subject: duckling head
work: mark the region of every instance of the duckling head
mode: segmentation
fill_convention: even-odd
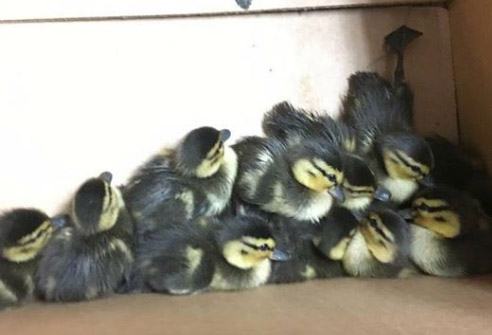
[[[316,233],[312,240],[313,243],[317,250],[332,260],[342,260],[349,243],[356,231],[356,229],[359,223],[357,219],[347,207],[334,207],[328,216],[325,217],[319,222],[320,228]]]
[[[357,156],[349,154],[342,154],[343,163],[344,179],[342,187],[343,189],[345,200],[341,205],[351,210],[365,210],[371,203],[375,199],[382,201],[389,201],[391,198],[391,192],[379,185],[378,187],[374,173],[366,161]]]
[[[396,213],[390,210],[383,209],[369,212],[365,219],[361,222],[360,229],[368,248],[371,253],[379,262],[387,264],[395,262],[404,255],[408,254],[409,242],[409,232],[408,225],[405,220]]]
[[[274,261],[285,261],[289,259],[289,255],[285,252],[276,247],[276,242],[268,221],[256,215],[248,215],[231,219],[225,223],[220,235],[219,240],[223,256],[228,263],[238,268],[246,270],[255,268],[260,265],[265,261],[273,260]]]
[[[78,230],[87,235],[90,235],[106,231],[112,228],[118,219],[120,209],[125,206],[120,191],[115,187],[111,186],[112,175],[108,172],[104,172],[97,178],[93,178],[88,180],[79,187],[72,202],[72,211],[73,223]]]
[[[411,212],[412,223],[424,227],[445,238],[453,238],[465,233],[475,230],[483,229],[487,229],[489,225],[489,219],[483,211],[479,203],[473,199],[447,186],[439,186],[424,190],[416,196],[412,203]]]
[[[16,209],[6,213],[0,217],[0,248],[2,257],[12,262],[19,263],[28,261],[33,259],[38,255],[40,251],[48,242],[51,236],[53,229],[52,220],[44,213],[35,209]]]
[[[434,158],[430,147],[423,137],[414,134],[402,133],[398,133],[385,136],[379,145],[383,162],[387,173],[392,178],[397,179],[414,181],[426,186],[432,185],[432,181],[429,175],[434,165]]]
[[[220,168],[223,162],[225,150],[224,143],[231,135],[230,131],[226,129],[220,130],[210,127],[202,127],[193,130],[185,136],[178,148],[177,155],[177,167],[181,173],[190,176],[201,178],[207,178],[213,176]]]
[[[286,156],[294,178],[297,182],[309,189],[316,192],[321,192],[328,191],[336,200],[344,202],[344,195],[342,185],[344,179],[344,175],[341,156],[337,151],[330,148],[322,147],[315,143],[306,143],[291,147]]]

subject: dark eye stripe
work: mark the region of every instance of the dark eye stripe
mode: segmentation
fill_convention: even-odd
[[[242,241],[243,244],[255,250],[261,250],[261,247],[254,245],[244,241]],[[274,249],[272,248],[268,246],[267,245],[267,250],[271,251]],[[262,251],[264,251],[263,249]]]
[[[420,167],[413,165],[410,163],[403,157],[397,152],[394,152],[394,153],[399,160],[406,166],[412,170],[414,172],[422,176],[426,175],[425,174]]]
[[[370,219],[369,220],[369,224],[375,229],[377,233],[381,236],[387,241],[391,243],[391,241],[382,229],[378,226],[377,221]]]
[[[432,213],[444,211],[449,211],[452,209],[448,206],[444,206],[446,205],[440,206],[432,207],[425,204],[421,204],[413,207],[414,209],[428,212]]]
[[[214,159],[219,155],[220,155],[222,147],[222,145],[219,145],[217,149],[215,151],[210,157],[209,160],[213,160]]]
[[[342,187],[352,193],[359,194],[369,194],[373,193],[373,191],[372,189],[362,190],[356,190],[350,187],[344,186]]]
[[[112,198],[113,196],[111,188],[107,183],[105,183],[106,191],[108,195],[109,200],[108,201],[107,205],[104,211],[110,210],[109,209],[110,207],[113,199]]]
[[[28,240],[23,243],[22,245],[26,245],[34,242],[39,238],[45,233],[48,231],[49,227],[46,228],[41,230],[36,233],[36,235],[35,235]]]
[[[338,183],[336,179],[336,176],[332,174],[329,174],[323,169],[314,162],[313,163],[313,164],[318,171],[325,177],[336,185],[338,185]]]

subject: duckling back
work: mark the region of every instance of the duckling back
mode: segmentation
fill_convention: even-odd
[[[314,279],[340,277],[344,275],[344,271],[341,262],[325,257],[315,245],[312,240],[318,235],[317,231],[321,228],[302,222],[298,222],[279,216],[275,216],[272,221],[275,236],[281,248],[289,253],[290,259],[284,262],[276,262],[272,263],[272,272],[269,278],[269,283],[275,284],[301,282]],[[327,218],[324,218],[319,225],[323,226]],[[333,234],[326,234],[331,237]]]
[[[51,301],[76,301],[92,299],[114,293],[128,279],[133,263],[133,235],[134,229],[132,220],[125,207],[119,190],[100,177],[89,180],[81,186],[75,195],[72,204],[71,225],[58,231],[44,250],[36,276],[38,295],[43,299]]]

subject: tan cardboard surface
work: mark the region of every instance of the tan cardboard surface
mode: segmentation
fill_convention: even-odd
[[[478,149],[488,162],[489,172],[492,167],[492,150],[490,145],[492,138],[492,66],[490,60],[492,56],[492,2],[487,0],[468,1],[462,0],[455,0],[450,7],[450,16],[451,20],[453,53],[459,115],[460,138],[464,144]]]
[[[74,304],[38,304],[28,305],[23,308],[0,313],[0,333],[29,335],[60,334],[81,335],[174,334],[260,334],[365,335],[369,334],[390,335],[400,334],[489,335],[492,328],[492,277],[456,280],[432,278],[389,280],[360,280],[350,279],[330,280],[279,286],[269,286],[247,291],[212,293],[183,297],[172,297],[160,295],[146,295],[124,296],[90,302]]]

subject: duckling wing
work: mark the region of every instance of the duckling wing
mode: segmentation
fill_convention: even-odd
[[[250,136],[242,139],[232,147],[237,152],[239,165],[238,168],[237,180],[234,192],[241,199],[249,203],[260,205],[269,200],[268,195],[265,194],[266,198],[259,195],[261,190],[268,186],[267,174],[272,172],[271,166],[277,163],[277,157],[284,153],[286,148],[281,142],[254,136]],[[266,180],[267,184],[261,184]]]
[[[207,288],[212,280],[214,269],[212,239],[204,230],[199,227],[177,226],[170,229],[164,229],[154,233],[139,248],[138,257],[139,269],[147,287],[153,291],[174,294],[190,294]]]
[[[263,116],[262,127],[264,132],[268,137],[276,139],[290,145],[295,145],[300,143],[304,140],[317,139],[327,142],[338,147],[342,147],[351,137],[350,129],[340,122],[335,121],[330,116],[295,108],[288,102],[284,101],[276,105]]]
[[[36,275],[36,282],[39,295],[46,300],[55,301],[76,301],[87,300],[113,293],[117,290],[133,263],[133,257],[127,244],[118,237],[108,233],[103,233],[93,236],[81,236],[71,228],[66,228],[59,231],[44,250]]]
[[[192,182],[176,174],[173,168],[164,160],[157,159],[150,162],[140,169],[125,187],[123,193],[126,203],[135,219],[137,227],[141,228],[153,226],[158,226],[172,222],[182,222],[193,218],[206,210],[206,195],[195,187]]]

